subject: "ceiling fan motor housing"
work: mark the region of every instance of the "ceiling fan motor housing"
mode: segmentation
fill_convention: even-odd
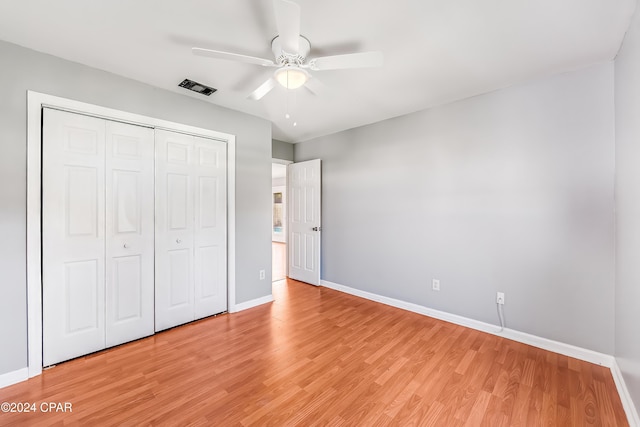
[[[271,45],[273,54],[276,59],[276,63],[280,66],[287,65],[296,65],[298,66],[303,64],[310,50],[310,43],[308,39],[303,36],[299,36],[299,47],[297,53],[292,53],[286,52],[282,49],[280,36],[276,36],[272,41]]]

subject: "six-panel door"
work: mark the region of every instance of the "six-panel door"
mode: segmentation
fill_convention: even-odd
[[[226,266],[226,143],[121,123],[45,108],[43,123],[43,361],[45,366],[149,335],[158,330],[224,311],[227,307]],[[154,155],[156,155],[157,169],[154,174]]]
[[[110,121],[106,121],[106,324],[106,346],[109,347],[150,335],[154,333],[154,152],[153,129]]]
[[[226,235],[227,226],[226,221],[226,143],[198,137],[194,137],[194,163],[192,169],[194,176],[195,187],[194,206],[194,311],[196,319],[227,311],[227,281],[226,266],[227,262]]]
[[[105,122],[99,119],[52,110],[43,110],[43,196],[42,202],[43,298],[43,365],[47,366],[68,359],[99,350],[105,347],[105,178]]]
[[[226,264],[226,145],[222,142],[156,129],[156,284],[155,288],[156,320],[156,332],[200,318],[225,311],[227,307]]]
[[[289,273],[290,278],[318,286],[320,285],[321,215],[321,162],[318,158],[313,160],[288,165],[287,176],[288,183],[289,233],[288,239]]]

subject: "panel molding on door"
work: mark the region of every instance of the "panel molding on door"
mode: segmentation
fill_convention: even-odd
[[[155,247],[156,258],[155,265],[155,330],[159,331],[194,320],[193,279],[193,192],[189,167],[193,154],[193,138],[188,135],[160,130],[155,131],[156,168],[156,219],[155,228],[156,232]]]
[[[105,126],[103,120],[54,110],[43,109],[43,130],[46,140],[43,144],[42,198],[43,304],[43,365],[46,366],[105,348],[105,316],[104,312],[105,272],[105,209],[104,205],[105,171],[104,159],[105,145]]]
[[[156,248],[156,327],[158,331],[227,310],[226,189],[226,144],[218,141],[156,129]]]
[[[43,109],[43,202],[42,207],[43,229],[43,362],[46,366],[149,335],[154,333],[153,289],[154,191],[153,129],[57,110]]]
[[[196,319],[227,311],[227,295],[226,206],[226,144],[221,142],[194,136],[194,165],[192,170],[196,184],[194,201],[195,205],[194,242],[195,259],[194,270],[194,307]]]
[[[289,225],[288,229],[289,277],[293,279],[320,286],[321,216],[321,159],[316,159],[298,163],[289,164],[287,169]]]
[[[106,291],[106,346],[109,347],[150,335],[154,333],[154,152],[153,129],[116,122],[106,121]]]

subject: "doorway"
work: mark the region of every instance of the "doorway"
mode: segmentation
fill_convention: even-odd
[[[275,160],[272,164],[272,282],[274,282],[285,279],[287,275],[287,215],[287,207],[286,203],[287,197],[286,191],[287,171],[287,165],[282,163],[276,163]]]

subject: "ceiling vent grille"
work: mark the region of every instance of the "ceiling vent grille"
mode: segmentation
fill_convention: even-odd
[[[206,96],[209,96],[218,90],[216,89],[196,82],[189,79],[184,79],[179,85],[179,86]]]

